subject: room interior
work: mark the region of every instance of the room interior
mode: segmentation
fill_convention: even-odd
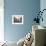
[[[41,18],[40,18],[40,22],[39,23],[36,23],[36,21],[33,21],[34,18],[37,17],[37,15],[39,11],[42,11],[43,9],[46,9],[46,6],[45,5],[46,5],[46,0],[0,0],[0,46],[46,46],[46,16],[45,15],[46,15],[46,11],[45,12],[43,12],[42,17],[43,17],[43,22],[41,21]],[[13,17],[13,19],[12,19],[12,16],[15,16],[16,17],[17,16],[17,18],[16,18],[17,19],[17,21],[14,22],[14,17]],[[21,22],[20,21],[19,22],[17,18],[19,18],[19,20],[20,20],[20,16],[21,16]],[[13,20],[13,23],[12,23],[12,20]],[[29,33],[29,32],[31,32]],[[14,23],[14,24],[13,23]],[[29,41],[28,41],[29,40]],[[31,40],[31,41],[30,41]]]

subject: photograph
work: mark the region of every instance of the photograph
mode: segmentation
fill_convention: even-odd
[[[23,24],[23,15],[12,15],[12,24]]]

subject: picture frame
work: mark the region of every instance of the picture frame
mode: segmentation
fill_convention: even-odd
[[[12,15],[12,24],[23,24],[24,22],[24,15]]]

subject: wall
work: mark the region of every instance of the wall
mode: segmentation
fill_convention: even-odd
[[[42,21],[40,21],[40,25],[42,25],[43,26],[46,27],[46,11],[45,10],[42,16],[43,17],[43,22]],[[46,9],[46,0],[40,0],[40,8],[41,10]],[[45,44],[46,44],[46,40],[45,40]],[[46,36],[46,35],[45,36]],[[46,38],[46,37],[45,37]]]
[[[42,18],[43,16],[43,23],[41,20],[40,25],[41,25],[46,27],[46,19],[45,21],[46,17],[46,10],[43,12]],[[44,9],[46,9],[46,4],[46,0],[40,0],[40,7],[41,11]]]
[[[34,18],[35,16],[36,18],[36,14],[34,14],[40,10],[40,0],[4,0],[4,6],[5,4],[4,9],[4,21],[5,19],[4,24],[4,30],[5,34],[4,32],[5,36],[5,40],[10,41],[17,41],[21,38],[25,36],[30,30],[31,32],[32,25],[32,21]],[[12,22],[12,15],[24,15],[24,24],[22,25],[13,25]]]
[[[0,0],[0,42],[4,41],[4,0]]]

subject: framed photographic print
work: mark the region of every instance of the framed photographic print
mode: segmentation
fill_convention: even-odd
[[[24,15],[12,15],[12,24],[23,24],[24,22]]]

